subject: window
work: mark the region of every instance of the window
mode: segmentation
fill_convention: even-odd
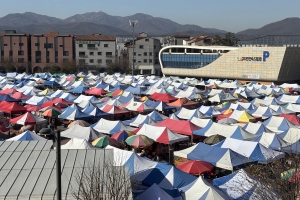
[[[18,63],[23,63],[24,62],[24,58],[18,58]]]
[[[141,61],[138,61],[138,63],[141,63]]]
[[[102,55],[102,52],[99,52],[96,54],[101,55]]]
[[[19,46],[23,46],[23,43],[19,43]]]
[[[85,54],[85,52],[79,52],[79,57],[86,57]]]
[[[148,40],[150,39],[145,39],[146,42],[150,41]]]
[[[48,51],[46,51],[46,57],[48,58],[50,54],[50,52]]]
[[[153,55],[152,52],[149,52],[149,56],[152,56]]]
[[[4,51],[1,51],[1,56],[4,56]]]
[[[94,52],[89,52],[89,55],[94,55]]]
[[[9,55],[10,57],[13,56],[13,51],[9,51]]]
[[[144,59],[144,63],[147,63],[147,59]]]
[[[18,55],[24,55],[24,51],[18,51]]]
[[[83,47],[83,44],[79,44],[79,47]]]
[[[62,45],[59,45],[59,47],[63,47],[65,45],[60,44]]]
[[[96,49],[95,44],[87,44],[87,48],[90,49],[95,49],[95,47]]]
[[[47,58],[46,61],[46,63],[50,63],[50,59]]]
[[[158,59],[155,59],[155,64],[159,64],[159,63]]]
[[[44,46],[44,48],[53,48],[53,44],[51,43],[45,43]]]
[[[36,57],[40,57],[41,55],[41,51],[36,51],[35,54]]]
[[[79,59],[79,64],[86,64],[85,61],[85,59]]]
[[[154,49],[156,49],[156,45],[154,45]]]
[[[108,47],[108,44],[104,44],[104,47]]]
[[[7,44],[4,44],[4,46],[7,46]]]
[[[155,58],[158,58],[158,52],[155,53]]]
[[[94,63],[94,59],[90,59],[89,61],[90,63]]]
[[[112,60],[106,60],[106,64],[111,64],[112,62]]]
[[[136,52],[134,52],[134,56],[136,56]]]
[[[69,56],[69,52],[67,51],[63,51],[63,56]]]
[[[147,52],[144,52],[144,56],[147,56]]]
[[[59,56],[58,55],[58,51],[55,51],[55,57]]]
[[[138,56],[141,56],[141,54],[138,54]]]
[[[139,45],[140,50],[141,49],[144,49],[144,45]]]
[[[102,63],[102,59],[98,59],[97,62],[98,63]]]
[[[106,57],[112,57],[112,52],[106,52]]]
[[[152,59],[149,59],[149,63],[152,63]]]
[[[69,59],[68,58],[64,58],[63,61],[63,63],[68,63],[69,61]]]

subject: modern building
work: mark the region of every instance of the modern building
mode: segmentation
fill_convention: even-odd
[[[21,73],[28,70],[28,65],[31,61],[30,55],[30,51],[27,50],[31,48],[30,43],[30,35],[21,33],[21,34],[15,32],[17,31],[14,30],[6,30],[4,34],[0,34],[0,50],[1,54],[0,59],[0,68],[2,68],[1,72],[2,71],[8,66],[13,68],[15,68],[10,70],[15,71],[16,71]]]
[[[115,62],[116,59],[118,55],[117,51],[116,42],[116,37],[114,36],[107,36],[99,34],[95,34],[91,35],[76,35],[75,39],[76,59],[78,62],[80,66],[84,67],[84,71],[90,70],[92,69],[101,68],[104,70],[109,63]]]
[[[161,67],[160,67],[158,55],[161,48],[161,44],[159,40],[154,38],[144,37],[138,36],[134,43],[134,55],[133,53],[133,47],[132,43],[128,46],[127,47],[130,66],[132,66],[133,59],[133,55],[134,57],[134,66],[140,70],[140,74],[144,74],[148,75],[152,74],[157,75],[161,75]]]
[[[190,35],[188,34],[176,34],[172,36],[166,37],[168,45],[185,45],[187,40],[188,42],[190,39]]]
[[[45,34],[35,34],[31,35],[31,58],[32,72],[44,72],[48,71],[50,67],[54,66],[54,65],[62,67],[64,63],[68,63],[74,61],[74,36],[72,35],[59,34],[58,32],[52,32]]]
[[[159,56],[161,68],[164,75],[171,75],[185,77],[213,78],[228,79],[250,80],[265,81],[275,81],[279,82],[299,80],[300,68],[300,47],[294,47],[281,46],[271,47],[267,46],[261,47],[257,46],[247,47],[206,46],[193,46],[174,45],[170,46],[166,46],[160,50]]]

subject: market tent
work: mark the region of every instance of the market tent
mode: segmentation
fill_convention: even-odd
[[[294,114],[280,114],[280,117],[283,117],[293,124],[296,125],[300,127],[300,121],[299,117],[298,117]]]
[[[60,107],[62,108],[63,105],[66,107],[73,104],[72,102],[67,101],[62,98],[54,98],[53,100],[43,103],[41,107],[43,108],[46,107],[55,105],[60,104],[59,108]]]
[[[103,89],[101,88],[92,88],[84,92],[87,94],[92,95],[102,96],[108,93]]]
[[[75,138],[84,139],[90,142],[91,141],[92,141],[99,137],[104,136],[104,135],[98,132],[92,128],[90,127],[83,127],[77,124],[71,127],[72,128],[66,129],[67,130],[61,132],[61,137],[71,138]]]
[[[56,86],[60,86],[60,84],[55,81],[46,81],[42,84],[44,84],[44,86],[50,86],[55,87]]]
[[[148,115],[151,119],[157,122],[163,121],[163,120],[168,118],[168,117],[164,115],[159,113],[155,110],[148,114]]]
[[[209,183],[201,176],[195,180],[195,181],[184,187],[179,189],[180,191],[184,193],[183,195],[186,200],[229,200],[230,198],[222,191],[216,187]]]
[[[278,116],[279,114],[270,108],[268,107],[264,107],[261,106],[257,107],[257,108],[247,112],[249,113],[249,114],[253,116],[262,117],[262,119],[264,119],[268,118],[272,116]]]
[[[173,106],[169,106],[167,103],[160,101],[152,101],[148,99],[148,101],[147,99],[144,103],[148,106],[154,108],[155,110],[162,111],[173,109],[177,108]]]
[[[32,132],[28,130],[22,133],[17,135],[17,136],[7,139],[6,141],[23,141],[38,140],[48,140],[40,136],[35,133]]]
[[[253,91],[248,89],[249,88],[245,88],[245,90],[239,93],[242,97],[249,98],[259,98],[263,95],[261,95]]]
[[[85,113],[80,110],[78,109],[80,108],[74,107],[67,107],[63,112],[62,114],[58,116],[58,118],[63,119],[73,120],[86,119],[93,117],[92,115]]]
[[[123,121],[123,124],[128,125],[126,126],[140,127],[144,124],[154,125],[156,122],[157,124],[157,122],[153,120],[147,115],[145,115],[139,114],[138,116],[134,118],[129,120]]]
[[[226,125],[234,124],[238,123],[238,121],[234,119],[230,118],[224,118],[220,120],[219,119],[217,123],[222,124],[228,124]]]
[[[110,116],[111,114],[105,112],[101,110],[97,107],[93,106],[86,106],[82,111],[82,112],[97,118]]]
[[[203,114],[197,109],[190,110],[183,107],[174,113],[178,118],[182,119],[186,119],[188,120],[192,118],[192,117],[203,118],[211,118],[208,116],[206,116]]]
[[[186,158],[190,160],[199,160],[203,161],[208,162],[217,167],[224,169],[231,170],[245,166],[249,163],[253,163],[253,161],[229,149],[212,146],[203,143],[199,143],[197,144],[186,149],[185,149],[178,151],[174,151],[174,155],[179,157]]]
[[[226,176],[221,177],[213,180],[213,185],[217,186],[220,189],[232,199],[250,199],[254,200],[265,199],[270,199],[279,200],[281,199],[269,186],[265,184],[260,182],[252,176],[242,169],[240,169],[240,170]]]
[[[234,110],[228,117],[236,120],[241,123],[256,122],[256,119],[249,114],[245,111]]]
[[[78,86],[68,91],[70,93],[76,93],[81,94],[88,90],[88,88],[81,85]]]
[[[115,115],[122,114],[128,114],[129,112],[130,111],[120,109],[119,107],[112,105],[106,104],[108,105],[106,105],[100,109],[102,110],[102,111],[107,113]]]
[[[13,118],[9,120],[11,123],[23,125],[29,125],[38,124],[47,123],[47,120],[36,116],[32,114],[29,112],[28,112],[24,114],[15,118]]]
[[[300,105],[298,104],[293,104],[289,103],[283,107],[287,108],[286,109],[296,112],[300,112]]]
[[[206,106],[202,105],[198,110],[203,114],[207,116],[212,116],[210,117],[214,116],[217,116],[221,114],[218,110],[211,106]]]
[[[207,126],[209,126],[213,124],[213,121],[210,119],[202,119],[195,117],[194,117],[189,121],[191,122],[197,126],[203,128]]]
[[[26,100],[30,98],[30,96],[24,95],[24,94],[20,92],[16,92],[10,96],[12,97],[12,98],[20,100]]]
[[[192,135],[194,131],[198,130],[201,128],[186,120],[175,120],[168,118],[163,121],[159,123],[155,124],[155,126],[164,127],[166,127],[172,131],[178,133],[186,135]]]
[[[225,139],[227,138],[225,137],[217,134],[215,135],[210,136],[203,140],[203,143],[210,145],[213,145],[218,143],[224,140]]]
[[[204,127],[204,128],[194,131],[193,134],[207,137],[213,135],[218,134],[228,138],[230,137],[231,138],[243,140],[251,140],[257,137],[257,135],[252,134],[246,131],[239,126],[233,126],[235,125],[230,126],[216,123],[213,123],[212,125]]]
[[[299,128],[299,127],[293,124],[283,117],[272,116],[272,117],[262,123],[266,127],[270,130],[274,132],[282,132],[287,130],[291,128]]]
[[[36,105],[40,106],[44,103],[51,100],[51,98],[47,97],[32,96],[30,99],[22,101],[27,104]]]
[[[142,157],[130,151],[122,150],[111,146],[107,146],[106,149],[113,149],[114,153],[114,162],[116,166],[127,166],[129,169],[130,176],[134,176],[134,179],[141,182],[145,186],[150,186],[155,183],[159,185],[160,187],[168,189],[178,188],[183,187],[194,181],[196,177],[182,171],[171,165],[164,163],[153,161]]]
[[[13,89],[8,88],[4,88],[6,89],[0,91],[1,96],[2,94],[7,95],[8,94],[12,94],[18,91],[16,90],[12,88]]]
[[[155,93],[149,96],[149,98],[150,98],[156,101],[162,101],[168,103],[172,102],[177,100],[179,98],[174,97],[167,93],[159,93],[155,92]]]
[[[228,93],[224,93],[222,94],[217,94],[212,97],[208,98],[209,101],[213,102],[217,102],[221,103],[219,102],[234,101],[239,99],[235,97]]]
[[[291,144],[295,143],[300,140],[300,129],[298,128],[290,128],[285,131],[279,134],[278,134],[280,138],[281,138],[285,141]]]
[[[5,113],[13,114],[14,113],[23,113],[27,112],[27,109],[23,106],[22,106],[19,104],[15,102],[10,102],[2,101],[0,106],[0,110],[4,112]]]
[[[75,101],[78,97],[73,95],[69,93],[67,93],[66,92],[62,94],[57,97],[57,98],[61,98],[67,101],[74,102],[74,99]]]
[[[82,95],[82,94],[72,102],[77,103],[78,103],[78,104],[85,100],[85,101],[92,102],[97,102],[98,101],[97,98],[93,97],[95,96],[90,96]],[[64,97],[59,97],[62,98]]]
[[[240,105],[247,110],[252,110],[257,107],[255,106],[251,103],[239,102],[239,101],[235,103]]]
[[[19,102],[22,100],[16,99],[14,98],[9,95],[0,95],[0,101],[13,102]]]
[[[138,200],[150,200],[157,199],[170,200],[174,200],[174,198],[167,193],[162,189],[155,183],[153,185],[144,191],[135,198],[133,199]],[[179,200],[183,198],[178,198],[175,200]]]
[[[61,144],[61,149],[97,149],[97,148],[91,145],[86,139],[73,138],[69,140],[66,144],[62,145]]]
[[[223,148],[228,148],[235,152],[248,158],[254,161],[258,161],[258,163],[262,163],[266,164],[271,162],[274,160],[280,159],[284,157],[284,153],[275,151],[267,148],[259,143],[258,142],[250,141],[244,141],[231,138],[226,138],[226,139],[215,145],[213,146],[217,146]]]
[[[122,107],[128,109],[126,110],[141,112],[153,111],[155,109],[153,108],[148,106],[143,102],[135,102],[134,101],[127,103],[128,104],[122,106]]]
[[[300,96],[298,95],[288,95],[284,94],[279,97],[277,99],[282,102],[289,103],[300,104]]]
[[[130,127],[125,125],[120,121],[112,121],[101,118],[99,121],[94,124],[91,125],[92,128],[101,133],[112,134],[114,134],[120,131],[127,130],[131,131],[135,129],[135,128]]]
[[[264,132],[263,133],[253,140],[254,141],[259,143],[267,148],[280,151],[283,147],[285,147],[289,145],[289,143],[288,143],[281,138],[280,138],[278,134],[274,133],[270,133]]]
[[[144,135],[152,139],[156,142],[162,143],[165,144],[172,144],[177,142],[189,140],[189,137],[181,135],[174,133],[169,129],[166,127],[159,127],[153,126],[146,124],[144,124],[141,128],[136,134],[139,135]]]
[[[191,101],[186,98],[178,98],[177,100],[172,102],[173,103],[168,103],[168,106],[181,107],[186,107],[195,106],[199,105],[199,103],[194,101]]]
[[[251,103],[256,106],[262,105],[266,106],[273,105],[278,105],[274,99],[264,100],[256,98],[252,100]]]
[[[244,125],[246,126],[243,126],[243,129],[250,133],[257,135],[261,135],[264,132],[273,132],[271,131],[262,124],[260,123],[254,123],[250,122]]]
[[[213,90],[209,91],[210,92],[206,95],[211,97],[218,94],[224,94],[225,93],[223,89],[211,89]]]
[[[269,108],[270,108],[276,112],[280,114],[294,114],[297,112],[288,109],[282,106],[278,105],[270,105]]]

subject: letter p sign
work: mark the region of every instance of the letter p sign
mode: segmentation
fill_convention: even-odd
[[[268,58],[270,54],[268,51],[263,51],[263,62],[267,61],[266,60],[266,58]]]

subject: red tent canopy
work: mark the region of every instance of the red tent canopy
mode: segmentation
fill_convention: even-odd
[[[182,107],[186,107],[199,105],[199,103],[197,102],[191,101],[186,98],[178,98],[177,100],[171,103],[166,104],[170,106]]]
[[[217,118],[219,120],[226,118],[229,118],[232,114],[232,112],[227,114],[223,115],[225,114],[221,115],[218,115]]]
[[[109,104],[106,105],[102,108],[101,109],[102,111],[108,113],[116,115],[117,114],[126,114],[130,112],[126,110],[123,110],[113,105],[107,105]]]
[[[186,135],[191,135],[194,133],[192,132],[201,128],[193,124],[189,121],[183,120],[175,120],[168,118],[163,121],[154,125],[154,126],[165,127],[169,128],[170,130],[174,132],[179,133]]]
[[[36,105],[32,105],[29,104],[24,106],[27,110],[27,111],[30,112],[33,111],[31,112],[36,112],[40,110],[42,108],[40,106]]]
[[[84,92],[87,94],[94,95],[96,95],[101,96],[107,94],[107,93],[104,89],[100,88],[93,88]]]
[[[25,95],[22,93],[17,91],[15,92],[10,96],[12,97],[19,100],[26,100],[30,98],[30,96]]]
[[[172,96],[172,95],[165,93],[164,94],[155,92],[155,93],[149,96],[152,99],[156,101],[162,101],[166,103],[169,103],[177,100],[178,98]]]
[[[55,106],[56,104],[60,104],[61,109],[63,105],[71,105],[74,103],[65,100],[61,98],[55,98],[54,100],[43,103],[41,107],[43,108],[46,107],[51,106]]]
[[[15,102],[7,102],[3,101],[6,102],[2,104],[1,110],[5,113],[13,114],[14,113],[23,113],[27,112],[27,109],[23,106],[22,106],[19,104]]]
[[[29,125],[41,123],[42,122],[47,120],[40,118],[36,116],[35,116],[29,112],[28,112],[24,114],[15,118],[13,118],[9,120],[11,123],[23,125]]]
[[[300,126],[300,119],[294,114],[281,114],[280,117],[283,117],[293,124],[294,124],[298,126]]]
[[[11,89],[7,88],[5,89],[1,91],[0,90],[0,94],[6,94],[4,95],[10,94],[14,94],[12,93],[18,92],[14,89]]]
[[[199,175],[206,172],[211,172],[209,171],[213,170],[214,166],[207,162],[202,161],[198,160],[189,160],[187,161],[182,163],[177,166],[177,168],[185,172],[190,174],[194,174]]]

